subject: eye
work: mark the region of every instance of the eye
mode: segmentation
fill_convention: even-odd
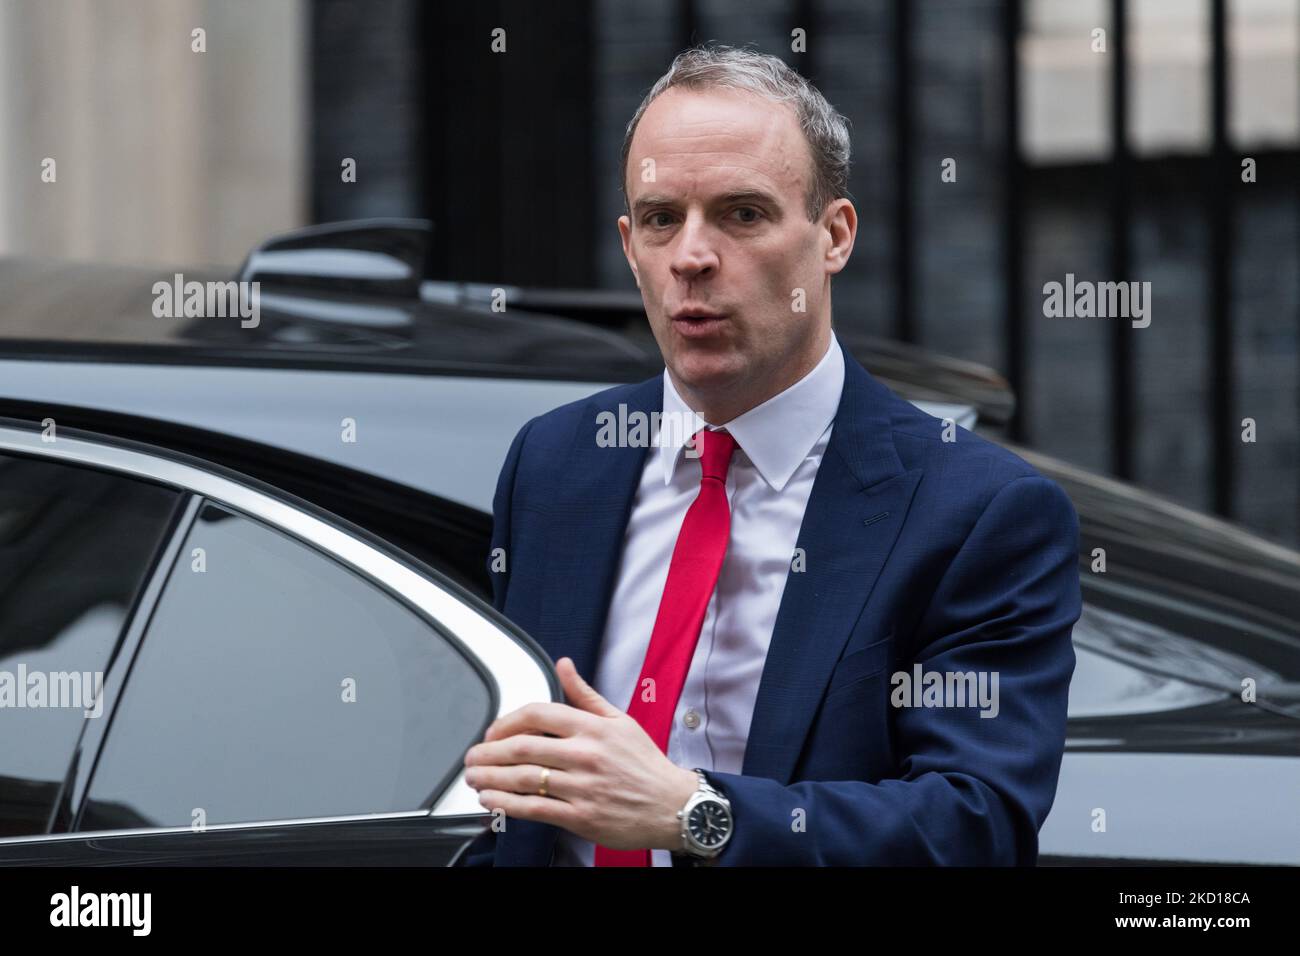
[[[762,218],[762,214],[760,210],[750,206],[743,206],[735,208],[732,213],[747,213],[752,214],[752,218],[750,217],[742,216],[740,221],[747,224],[755,223]]]
[[[664,216],[671,218],[671,214],[664,211],[659,211],[648,214],[645,218],[644,222],[648,225],[656,227],[664,227],[670,224],[667,222],[662,222],[658,221],[659,217]]]

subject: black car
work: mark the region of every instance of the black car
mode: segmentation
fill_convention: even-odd
[[[462,755],[494,718],[528,701],[560,698],[546,654],[487,605],[491,493],[509,441],[529,417],[612,384],[642,380],[663,370],[636,303],[623,294],[532,290],[424,279],[427,226],[413,221],[377,221],[315,228],[270,242],[250,255],[239,277],[262,284],[257,327],[220,317],[159,318],[151,308],[154,285],[173,273],[0,259],[0,705],[5,673],[26,673],[24,705],[0,706],[0,863],[451,864],[492,820],[460,776]],[[1067,748],[1055,805],[1040,835],[1041,862],[1300,862],[1300,554],[1136,489],[1018,448],[1014,450],[1068,491],[1080,515],[1084,612],[1073,633],[1076,653]],[[873,375],[922,408],[996,435],[1015,398],[989,369],[840,334]],[[46,703],[32,704],[30,675],[45,675]],[[229,278],[184,272],[187,281]]]

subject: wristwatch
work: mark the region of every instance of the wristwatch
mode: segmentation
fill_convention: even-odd
[[[680,852],[694,860],[696,865],[703,865],[719,856],[732,836],[734,825],[730,801],[710,784],[702,769],[694,768],[698,778],[698,787],[677,815],[681,825],[682,848]]]

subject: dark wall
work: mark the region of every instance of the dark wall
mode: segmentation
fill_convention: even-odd
[[[313,213],[318,222],[367,214],[430,217],[438,227],[434,260],[438,274],[473,281],[504,281],[555,286],[595,284],[591,190],[592,81],[591,8],[587,2],[541,3],[513,2],[437,3],[424,0],[383,0],[362,4],[341,0],[318,0],[312,5],[313,117]],[[338,164],[345,155],[358,158],[357,183],[341,183]],[[505,29],[505,52],[493,52],[493,30]]]

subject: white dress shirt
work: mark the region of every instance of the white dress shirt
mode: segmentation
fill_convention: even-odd
[[[677,766],[740,774],[763,667],[806,507],[839,403],[845,375],[842,350],[833,333],[828,350],[816,367],[794,385],[722,426],[737,441],[725,483],[732,520],[726,554],[672,722],[666,756]],[[698,494],[702,470],[697,457],[683,455],[683,445],[696,429],[663,427],[659,446],[649,449],[627,527],[620,565],[592,686],[610,702],[626,711],[645,659],[676,540],[686,512]],[[561,830],[553,859],[554,866],[594,865],[594,843]],[[665,369],[663,383],[664,421],[703,421],[685,404]],[[650,855],[654,866],[671,866],[671,850],[655,848]]]

